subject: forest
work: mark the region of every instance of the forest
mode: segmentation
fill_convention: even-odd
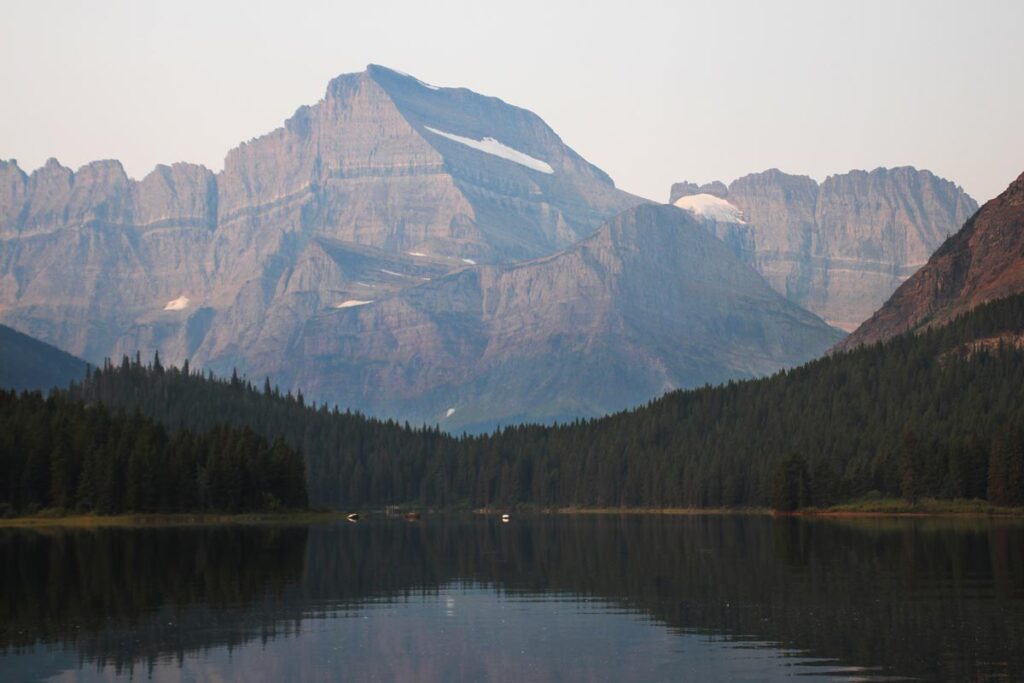
[[[1024,295],[987,304],[944,326],[823,359],[766,378],[671,393],[635,409],[607,417],[551,426],[510,426],[482,436],[451,436],[434,426],[412,426],[307,402],[301,393],[282,392],[265,379],[262,388],[236,375],[224,380],[188,368],[162,368],[158,356],[147,366],[137,357],[103,365],[64,393],[69,401],[139,411],[171,429],[186,430],[194,440],[220,423],[253,430],[266,441],[280,440],[303,454],[311,504],[342,509],[407,503],[436,508],[517,506],[684,507],[772,506],[784,510],[827,505],[867,496],[902,496],[912,503],[921,497],[984,499],[999,505],[1024,505],[1024,354]]]
[[[42,510],[97,512],[102,514],[207,511],[229,512],[305,508],[307,503],[303,458],[280,438],[270,443],[251,429],[216,425],[199,433],[183,427],[170,434],[164,426],[138,412],[111,411],[101,405],[87,404],[57,393],[45,398],[39,393],[0,392],[0,515],[32,514]]]

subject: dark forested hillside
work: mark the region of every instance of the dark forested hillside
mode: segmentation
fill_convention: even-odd
[[[162,368],[158,356],[152,365],[144,366],[137,358],[94,370],[82,384],[73,385],[69,393],[75,399],[132,409],[136,408],[173,429],[181,425],[201,433],[220,423],[251,428],[268,440],[281,438],[305,455],[310,502],[320,506],[351,507],[366,504],[416,501],[425,498],[420,486],[431,462],[444,459],[443,454],[454,452],[456,440],[436,428],[413,428],[356,414],[306,405],[302,395],[282,394],[267,381],[261,389],[236,376],[226,381],[189,370],[187,362],[183,368]]]
[[[271,444],[248,428],[234,428],[217,425],[199,435],[183,428],[170,435],[161,424],[139,414],[112,413],[102,406],[86,405],[59,394],[46,398],[39,394],[0,391],[0,513],[31,513],[45,508],[106,513],[135,512],[172,512],[206,510],[231,512],[307,506],[302,456],[279,440]]]
[[[0,325],[0,388],[17,390],[40,390],[45,391],[57,387],[65,387],[73,380],[80,380],[85,374],[87,366],[86,362],[57,348],[19,332],[7,326]]]
[[[432,506],[536,504],[546,506],[713,506],[774,505],[785,508],[834,503],[873,492],[906,497],[986,498],[998,504],[1024,504],[1024,349],[1024,296],[985,305],[942,328],[822,359],[770,378],[669,394],[633,411],[559,427],[518,426],[480,437],[454,438],[434,428],[417,428],[303,404],[302,396],[281,395],[267,384],[261,390],[236,377],[226,382],[183,370],[125,362],[99,370],[70,392],[73,397],[121,406],[135,406],[172,428],[181,425],[203,432],[218,421],[250,426],[266,438],[281,437],[305,454],[311,501],[340,508],[408,502]]]

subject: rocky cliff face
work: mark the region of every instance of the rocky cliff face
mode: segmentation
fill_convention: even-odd
[[[478,428],[520,420],[550,420],[601,414],[635,405],[669,390],[764,374],[813,358],[842,336],[838,331],[781,297],[686,212],[667,206],[644,205],[621,214],[589,238],[551,256],[518,264],[471,267],[363,306],[325,312],[308,322],[294,347],[283,353],[274,371],[311,393],[376,412],[394,411],[415,420],[436,421],[451,429]]]
[[[280,343],[283,332],[347,296],[367,298],[380,282],[337,266],[322,240],[399,257],[432,261],[432,276],[466,265],[463,260],[500,263],[548,254],[594,231],[606,218],[642,200],[617,190],[609,177],[570,150],[534,113],[461,89],[436,88],[382,67],[371,66],[363,73],[341,76],[330,83],[323,101],[300,109],[281,128],[230,151],[221,174],[188,163],[158,168],[138,182],[128,178],[118,161],[96,161],[74,172],[53,160],[28,176],[13,162],[0,162],[0,320],[95,362],[127,351],[160,349],[172,363],[189,358],[219,368],[248,367],[252,345]],[[420,282],[415,277],[391,276],[386,291]]]
[[[373,66],[332,80],[322,101],[299,109],[281,128],[229,151],[221,174],[189,164],[159,167],[140,181],[131,180],[116,161],[94,162],[74,172],[53,161],[29,175],[12,162],[0,162],[0,321],[98,364],[106,357],[160,351],[165,361],[272,378],[285,386],[374,413],[446,422],[447,427],[595,414],[646,400],[670,388],[756,375],[804,361],[837,342],[836,331],[780,297],[723,245],[676,208],[656,208],[615,188],[609,177],[568,148],[543,121],[528,111],[461,89],[437,88],[404,74]],[[752,234],[737,229],[733,243],[751,245]],[[640,204],[645,207],[594,231],[611,218]],[[706,188],[719,202],[727,187]]]
[[[789,175],[775,169],[739,178],[725,188],[720,182],[698,187],[690,183],[678,183],[672,187],[672,202],[702,194],[720,198],[735,206],[743,222],[713,220],[712,228],[767,279],[774,289],[838,327],[850,331],[869,316],[902,282],[926,262],[930,254],[977,209],[976,203],[957,186],[926,171],[905,167],[831,176],[820,185],[808,177]]]
[[[960,314],[989,301],[1024,292],[1024,173],[998,197],[988,202],[954,235],[945,241],[922,268],[898,288],[889,300],[869,319],[837,347],[841,350],[884,340],[909,330],[924,326],[940,324]]]

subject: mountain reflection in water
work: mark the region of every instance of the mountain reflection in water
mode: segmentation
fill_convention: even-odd
[[[0,531],[0,681],[55,679],[63,681],[124,679],[151,680],[754,680],[916,677],[928,680],[1010,680],[1024,669],[1024,524],[1013,520],[816,520],[740,516],[517,516],[510,525],[491,518],[426,518],[418,524],[386,520],[297,526]]]

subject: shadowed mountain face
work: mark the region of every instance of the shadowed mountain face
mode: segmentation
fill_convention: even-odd
[[[325,312],[306,324],[295,346],[283,350],[271,372],[313,395],[373,412],[397,414],[454,428],[478,428],[520,420],[546,421],[601,414],[639,404],[668,390],[766,374],[817,356],[839,339],[842,333],[781,297],[687,212],[668,206],[642,205],[619,215],[589,238],[551,256],[518,264],[473,267],[402,291],[378,302]]]
[[[927,261],[932,252],[977,209],[977,204],[957,186],[926,171],[904,167],[830,176],[820,186],[810,177],[789,175],[774,169],[737,179],[727,187],[719,181],[699,187],[692,183],[676,183],[672,188],[670,201],[703,216],[736,254],[755,267],[776,291],[842,329],[852,330],[874,312],[898,286]],[[733,212],[722,210],[731,205]]]
[[[196,165],[160,166],[141,181],[130,180],[117,161],[98,161],[73,172],[53,160],[28,176],[13,162],[0,162],[0,320],[94,362],[124,353],[161,351],[170,362],[191,361],[218,369],[260,369],[261,349],[287,347],[304,322],[319,312],[345,302],[372,300],[472,263],[502,263],[549,254],[593,232],[604,220],[642,200],[617,190],[609,178],[570,149],[533,113],[463,89],[436,88],[382,67],[371,66],[364,72],[335,78],[320,103],[300,108],[281,128],[231,150],[219,175]]]
[[[909,330],[943,323],[986,302],[1024,292],[1024,173],[999,196],[985,204],[956,234],[945,241],[924,266],[899,288],[877,312],[836,348],[843,350],[887,339]]]
[[[83,361],[54,347],[20,333],[4,325],[0,325],[0,388],[13,389],[17,391],[30,390],[46,391],[54,387],[65,388],[72,380],[81,380],[85,377],[87,364]]]

